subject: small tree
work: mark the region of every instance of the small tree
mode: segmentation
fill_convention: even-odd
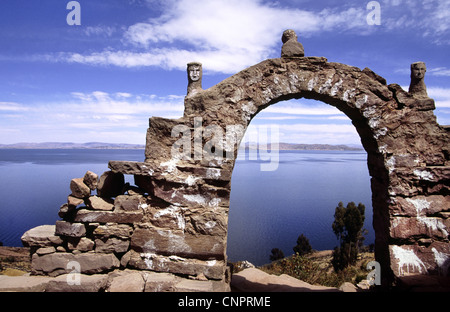
[[[342,270],[350,264],[355,264],[360,247],[364,239],[362,229],[365,218],[365,206],[360,203],[356,206],[354,202],[347,203],[347,207],[344,207],[343,203],[339,202],[338,207],[336,207],[334,215],[335,219],[332,225],[333,231],[340,242],[340,247],[334,248],[332,264],[336,271]]]
[[[285,257],[283,251],[277,248],[273,248],[271,251],[270,259],[271,261],[275,261],[281,259],[283,259]]]
[[[312,250],[312,248],[309,242],[309,239],[303,234],[302,234],[298,237],[297,241],[297,245],[293,247],[293,251],[301,256],[310,253]]]

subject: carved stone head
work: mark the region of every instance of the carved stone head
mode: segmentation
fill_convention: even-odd
[[[426,66],[424,62],[416,62],[411,64],[411,79],[419,80],[423,80],[425,76],[426,70]]]
[[[188,95],[192,95],[193,94],[197,91],[202,90],[202,64],[198,62],[192,62],[187,64],[188,84]]]

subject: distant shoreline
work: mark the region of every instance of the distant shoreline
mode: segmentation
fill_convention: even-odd
[[[145,149],[145,145],[136,144],[114,143],[93,142],[85,143],[70,143],[48,142],[43,143],[26,143],[4,144],[0,144],[0,149]]]
[[[114,143],[93,142],[85,143],[72,143],[46,142],[44,143],[26,143],[4,144],[0,144],[0,149],[75,149],[120,149],[141,150],[145,149],[145,145],[136,144]],[[345,145],[341,144],[337,145],[325,144],[305,144],[283,143],[278,143],[278,150],[306,150],[329,151],[363,151],[363,147]],[[245,146],[241,146],[240,149],[261,149],[270,150],[272,149],[270,144],[266,145],[258,145],[251,143],[246,143]]]

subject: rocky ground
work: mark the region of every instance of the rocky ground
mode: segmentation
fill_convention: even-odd
[[[30,272],[30,252],[29,248],[21,247],[10,247],[0,246],[0,275],[17,276],[23,275]]]
[[[352,283],[344,283],[339,287],[322,286],[315,283],[309,283],[284,273],[279,266],[268,265],[258,268],[256,268],[247,262],[240,262],[234,266],[231,285],[232,291],[241,292],[255,291],[272,292],[298,292],[321,291],[333,292],[340,291],[353,292],[362,290],[361,284],[359,288]],[[44,277],[33,277],[33,281],[28,281],[30,271],[30,257],[28,248],[14,247],[4,247],[3,245],[0,249],[0,291],[13,290],[20,290],[22,286],[21,282],[29,285],[21,290],[24,291],[41,291],[45,288],[44,284],[55,279]],[[331,250],[312,253],[309,257],[320,270],[323,273],[328,274],[330,269]],[[136,271],[129,271],[128,275],[116,273],[123,280],[127,280],[130,278],[135,278],[140,273]],[[94,284],[99,282],[95,280]],[[9,289],[7,284],[11,285]],[[115,287],[118,287],[116,282]]]

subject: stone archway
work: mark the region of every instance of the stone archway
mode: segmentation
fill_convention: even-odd
[[[63,214],[63,220],[56,224],[56,235],[60,237],[45,240],[45,245],[36,244],[35,248],[50,245],[67,245],[68,238],[92,243],[82,250],[72,245],[72,253],[33,254],[34,273],[59,275],[67,271],[61,263],[103,256],[102,265],[92,265],[87,274],[103,272],[119,267],[176,274],[196,276],[215,285],[207,289],[224,290],[229,283],[226,260],[227,226],[232,173],[239,144],[249,123],[261,110],[280,101],[295,98],[305,98],[318,100],[338,108],[350,118],[368,155],[368,166],[371,177],[373,216],[375,235],[375,256],[381,267],[381,281],[387,287],[397,280],[407,281],[409,277],[417,284],[417,277],[432,279],[436,276],[448,276],[450,257],[449,230],[450,226],[449,137],[446,128],[438,125],[433,111],[435,102],[425,96],[403,91],[399,85],[391,84],[368,68],[361,69],[343,64],[329,62],[324,57],[303,57],[303,51],[290,39],[283,46],[281,58],[269,59],[244,70],[204,91],[201,86],[201,63],[188,63],[188,94],[185,99],[184,117],[176,120],[152,117],[147,133],[145,162],[109,161],[110,170],[101,177],[97,192],[98,197],[114,202],[114,206],[106,212],[90,203],[89,209],[76,209]],[[123,185],[123,174],[133,175],[139,191],[128,189],[126,196],[116,184]],[[89,203],[92,196],[87,192],[80,196]],[[120,189],[112,193],[106,192],[107,188]],[[82,253],[94,249],[96,253]],[[112,264],[105,267],[105,261]]]
[[[186,125],[194,133],[196,127],[193,120],[200,118],[203,127],[216,125],[223,129],[231,125],[241,125],[245,130],[251,119],[267,106],[293,98],[305,98],[318,100],[336,107],[350,118],[361,138],[362,143],[368,155],[368,167],[371,178],[373,213],[373,224],[376,238],[375,245],[376,260],[381,264],[383,284],[390,285],[395,277],[403,277],[409,275],[442,274],[443,270],[447,273],[450,254],[448,213],[450,205],[448,177],[450,173],[448,165],[449,156],[448,133],[445,128],[438,125],[433,112],[434,104],[432,100],[418,99],[395,84],[387,85],[386,80],[367,68],[363,70],[347,65],[328,62],[324,57],[284,57],[277,59],[269,59],[240,72],[207,90],[198,89],[195,93],[186,97],[184,118],[176,121],[151,119],[147,143],[146,162],[167,164],[167,159],[161,158],[176,141],[161,143],[161,133],[155,133],[156,128],[169,130],[179,123]],[[199,174],[194,178],[201,183],[193,188],[188,185],[172,188],[168,195],[162,194],[160,185],[154,188],[155,195],[181,199],[180,205],[201,204],[202,209],[228,208],[231,172],[235,163],[234,159],[217,163],[211,162],[174,160],[174,181],[180,181],[180,174]],[[207,178],[213,171],[218,180],[212,182]],[[195,192],[199,197],[191,197]],[[219,203],[213,200],[219,198]]]

